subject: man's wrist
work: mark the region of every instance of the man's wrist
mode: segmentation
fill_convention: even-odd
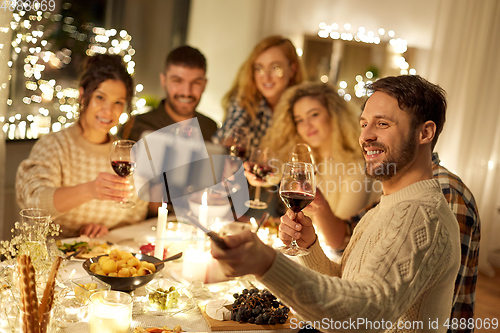
[[[262,259],[262,265],[259,266],[263,267],[257,272],[254,275],[258,278],[262,277],[271,267],[274,262],[276,258],[276,250],[266,245],[263,252]]]

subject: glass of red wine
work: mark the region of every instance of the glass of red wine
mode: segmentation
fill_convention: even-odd
[[[314,165],[315,165],[315,161],[313,153],[311,148],[308,144],[304,143],[298,143],[290,150],[289,159],[290,162],[299,162],[310,163]]]
[[[244,127],[235,127],[226,133],[221,143],[221,144],[229,149],[231,156],[238,157],[243,160],[246,156],[249,143],[248,138],[249,133],[249,129]]]
[[[314,200],[316,192],[316,187],[314,167],[312,163],[296,162],[291,162],[284,165],[282,180],[280,184],[279,195],[288,208],[292,210],[296,214],[306,207],[310,203]],[[308,254],[309,250],[302,248],[297,245],[296,240],[294,240],[288,245],[277,249],[283,253],[290,256],[300,256]]]
[[[263,183],[255,186],[256,188],[255,195],[254,199],[246,202],[247,207],[255,209],[266,209],[268,206],[266,202],[260,201],[261,186],[269,186],[273,185],[267,182],[268,177],[273,176],[273,167],[271,163],[274,161],[277,161],[276,157],[274,153],[271,149],[267,148],[252,148],[252,150],[248,161],[251,173],[252,173],[256,176],[258,180],[263,181]]]
[[[128,140],[115,140],[112,145],[110,157],[111,161],[111,165],[116,174],[124,178],[131,176],[135,170],[136,162],[135,156],[132,151],[132,148],[136,141]],[[127,199],[124,201],[119,202],[120,207],[125,208],[131,208],[135,206],[134,202]]]

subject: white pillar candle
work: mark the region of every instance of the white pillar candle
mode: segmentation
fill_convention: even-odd
[[[250,220],[251,226],[252,224],[252,229],[255,230],[257,229],[258,225],[255,218],[253,217],[251,217]]]
[[[205,191],[202,196],[200,208],[199,206],[199,212],[198,216],[200,224],[206,227],[208,227],[208,213],[207,192]],[[204,232],[199,229],[198,228],[197,235],[201,243],[201,240],[204,240],[205,236]],[[202,245],[200,243],[199,246],[200,250],[202,249]]]
[[[200,208],[199,206],[199,221],[203,226],[208,227],[208,207],[207,192],[205,191],[202,196]]]
[[[162,202],[162,206],[158,208],[158,217],[157,222],[156,237],[154,255],[157,258],[163,260],[165,231],[166,231],[166,225],[168,214],[167,204]]]
[[[107,291],[103,292],[97,292],[91,296],[89,306],[89,329],[90,333],[128,333],[131,325],[132,315],[132,297],[128,294],[116,291]],[[122,293],[120,295],[116,293]]]
[[[184,252],[183,258],[182,277],[188,281],[191,282],[198,280],[205,283],[208,263],[211,256],[209,252],[204,252],[198,249],[194,248],[189,248]]]

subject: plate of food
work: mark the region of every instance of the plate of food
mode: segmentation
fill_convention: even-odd
[[[109,254],[114,247],[114,244],[100,239],[92,239],[86,236],[82,236],[75,238],[69,238],[56,241],[56,245],[60,251],[62,251],[67,257],[73,255],[74,255],[74,259],[84,260],[101,255]]]

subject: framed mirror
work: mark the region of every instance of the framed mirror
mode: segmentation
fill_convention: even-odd
[[[303,60],[308,79],[333,84],[338,90],[339,95],[357,107],[361,107],[364,102],[366,95],[365,85],[381,77],[405,74],[415,74],[416,70],[411,66],[416,49],[407,46],[407,42],[400,38],[393,38],[394,34],[391,30],[387,35],[381,28],[377,34],[371,32],[365,33],[364,28],[359,28],[356,36],[349,32],[336,30],[334,23],[331,27],[326,26],[316,35],[305,35],[303,46]]]

